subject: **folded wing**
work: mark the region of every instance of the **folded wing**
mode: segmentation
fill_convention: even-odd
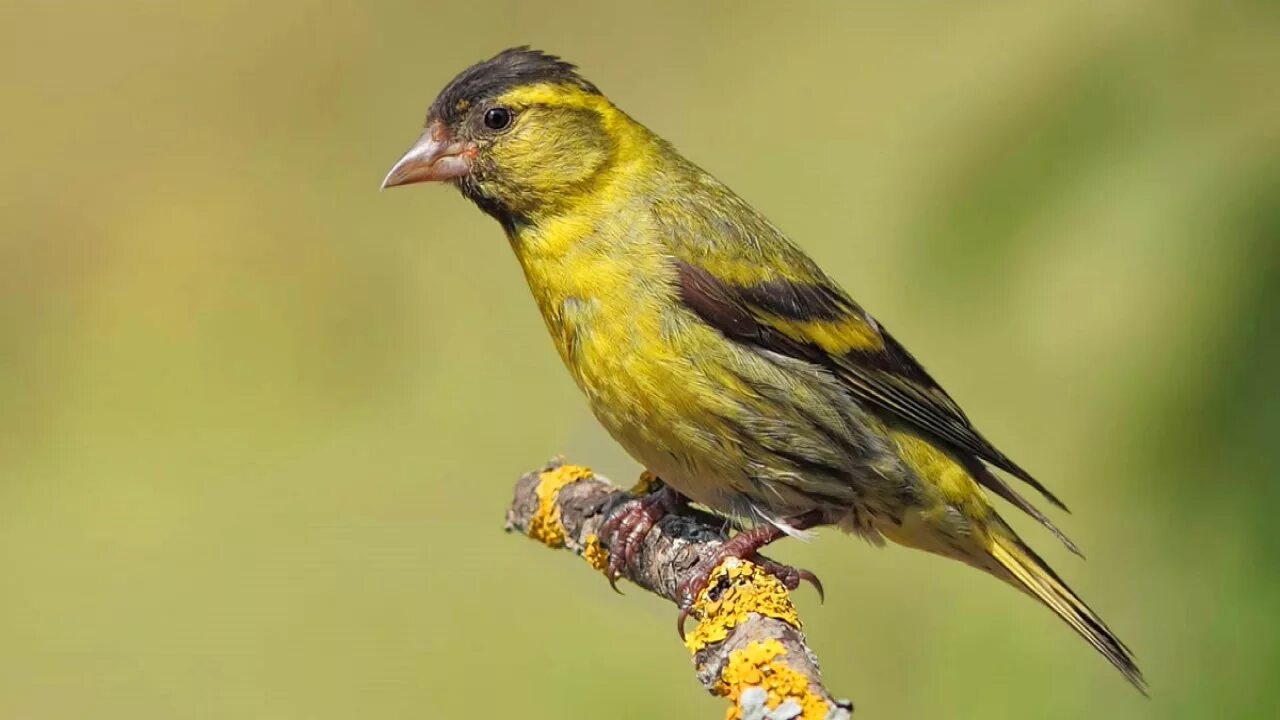
[[[980,435],[957,404],[898,342],[805,258],[792,277],[764,277],[758,268],[725,266],[725,257],[717,257],[714,263],[688,256],[675,259],[681,301],[700,318],[734,341],[822,365],[842,381],[854,398],[926,433],[963,456],[986,462],[1025,481],[1058,507],[1066,509],[1062,502],[1029,474]],[[975,479],[1046,526],[1075,552],[1077,548],[1036,508],[979,462],[973,462]]]

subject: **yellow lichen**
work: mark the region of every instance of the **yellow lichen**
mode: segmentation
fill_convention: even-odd
[[[569,484],[592,476],[592,472],[589,468],[573,465],[564,465],[541,473],[536,490],[538,506],[530,520],[527,536],[540,541],[553,548],[563,547],[565,543],[565,531],[560,518],[560,509],[556,501],[559,491]]]
[[[785,587],[778,579],[753,563],[733,557],[727,559],[713,571],[706,586],[694,601],[692,613],[700,622],[686,638],[686,645],[690,652],[696,653],[709,645],[724,641],[732,628],[746,620],[751,613],[778,619],[799,629],[801,624],[796,610]]]
[[[629,494],[633,496],[641,496],[649,494],[657,489],[660,482],[659,478],[653,473],[646,470],[641,473],[635,485],[629,490]]]
[[[745,647],[731,652],[715,691],[728,698],[732,703],[726,715],[727,720],[738,720],[741,716],[740,699],[743,692],[749,688],[758,687],[767,693],[766,706],[775,709],[790,698],[802,709],[800,720],[820,720],[828,714],[828,704],[822,697],[813,691],[806,677],[778,659],[786,654],[786,648],[778,640],[772,639],[753,641]]]
[[[598,536],[594,534],[589,534],[585,540],[582,556],[590,566],[599,571],[604,571],[608,568],[609,555],[608,551],[602,544]]]

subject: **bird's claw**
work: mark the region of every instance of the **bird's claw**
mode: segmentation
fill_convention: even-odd
[[[825,602],[825,589],[819,577],[810,571],[783,564],[760,555],[754,551],[742,553],[736,552],[729,542],[700,564],[701,569],[679,585],[680,611],[677,620],[677,630],[682,642],[685,638],[684,625],[692,612],[696,600],[709,585],[711,577],[717,568],[727,559],[732,557],[755,564],[767,573],[773,576],[789,591],[797,590],[801,582],[806,582],[812,586],[819,596],[820,602]]]
[[[707,590],[713,575],[722,563],[731,557],[754,564],[776,579],[789,591],[799,588],[801,582],[808,583],[818,592],[818,602],[827,602],[827,592],[818,576],[807,570],[795,568],[759,554],[759,550],[778,536],[771,527],[743,531],[724,542],[713,555],[698,563],[698,568],[678,586],[678,595],[681,599],[680,612],[676,619],[676,629],[681,639],[685,639],[685,622],[689,617],[700,594]]]
[[[825,603],[825,589],[820,579],[812,572],[804,569],[786,565],[757,555],[750,560],[775,577],[789,590],[796,590],[801,582],[806,582],[812,586],[819,596],[820,603]]]
[[[627,500],[612,511],[600,528],[600,536],[610,553],[605,573],[612,589],[621,594],[616,582],[622,575],[625,568],[634,566],[646,536],[659,520],[678,506],[680,499],[672,490],[664,486],[647,495]]]
[[[677,630],[679,637],[682,642],[686,641],[685,625],[686,621],[690,615],[692,610],[692,603],[682,604],[677,620]]]

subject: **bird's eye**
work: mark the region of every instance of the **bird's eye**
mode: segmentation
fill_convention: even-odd
[[[492,131],[499,131],[505,129],[511,125],[513,114],[508,108],[502,107],[495,107],[487,110],[484,115],[483,120],[485,127]]]

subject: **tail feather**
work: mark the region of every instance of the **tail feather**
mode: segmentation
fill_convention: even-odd
[[[998,566],[998,574],[1038,599],[1051,609],[1106,658],[1143,694],[1147,695],[1147,684],[1131,652],[1106,625],[1100,617],[1084,603],[1038,555],[1019,539],[1012,530],[1002,524],[992,529],[988,551]]]
[[[1083,554],[1075,543],[1060,530],[1051,520],[1011,487],[1000,477],[979,463],[973,463],[969,468],[970,472],[979,483],[991,490],[1004,499],[1036,520],[1047,529],[1074,554],[1083,558]]]

